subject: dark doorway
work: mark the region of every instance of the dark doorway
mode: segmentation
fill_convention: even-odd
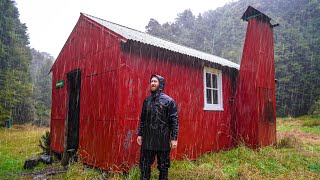
[[[69,101],[68,110],[68,119],[67,126],[68,124],[67,131],[67,142],[66,149],[67,151],[72,150],[76,151],[78,149],[79,141],[79,124],[80,104],[80,97],[81,77],[81,73],[80,68],[76,70],[71,72],[67,74],[68,86]]]

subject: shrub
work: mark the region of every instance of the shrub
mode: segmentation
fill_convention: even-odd
[[[279,140],[278,141],[276,147],[277,148],[301,148],[302,144],[301,143],[298,139],[293,136],[286,136],[288,135],[285,136]]]
[[[304,121],[302,125],[305,126],[311,127],[316,126],[320,126],[320,118],[311,118],[313,119],[309,119],[305,121]]]
[[[54,160],[61,160],[61,154],[59,154],[53,151],[51,151],[50,146],[50,131],[47,130],[44,135],[42,135],[39,141],[38,147],[39,146],[42,150],[44,152],[40,153],[43,154],[53,156]]]
[[[308,114],[310,114],[312,117],[316,117],[320,118],[320,98],[318,98],[310,108]]]
[[[50,131],[46,131],[44,135],[42,135],[40,140],[39,141],[39,147],[43,150],[43,154],[49,155],[51,154],[50,143]]]

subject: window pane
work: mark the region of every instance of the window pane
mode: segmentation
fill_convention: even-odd
[[[218,90],[213,90],[213,104],[218,104]]]
[[[206,74],[206,87],[212,87],[211,80],[211,74],[207,73]]]
[[[210,89],[206,89],[207,99],[207,104],[212,104],[212,90]]]
[[[213,74],[212,73],[213,84],[213,88],[217,88],[218,87],[217,82],[217,75]]]

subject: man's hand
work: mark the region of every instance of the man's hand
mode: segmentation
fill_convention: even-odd
[[[137,138],[137,142],[141,147],[142,143],[142,136],[138,136]]]
[[[177,140],[171,140],[171,144],[170,144],[172,149],[173,149],[177,147]]]

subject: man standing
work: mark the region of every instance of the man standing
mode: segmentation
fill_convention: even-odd
[[[177,148],[178,126],[178,114],[176,105],[173,99],[164,93],[163,93],[165,82],[164,78],[158,75],[153,74],[150,79],[150,88],[151,94],[144,100],[141,114],[140,121],[138,136],[137,141],[139,145],[141,145],[140,159],[141,179],[145,180],[149,180],[151,175],[151,166],[155,160],[155,156],[157,156],[158,168],[160,172],[159,179],[163,180],[168,178],[168,169],[170,166],[170,148]]]

